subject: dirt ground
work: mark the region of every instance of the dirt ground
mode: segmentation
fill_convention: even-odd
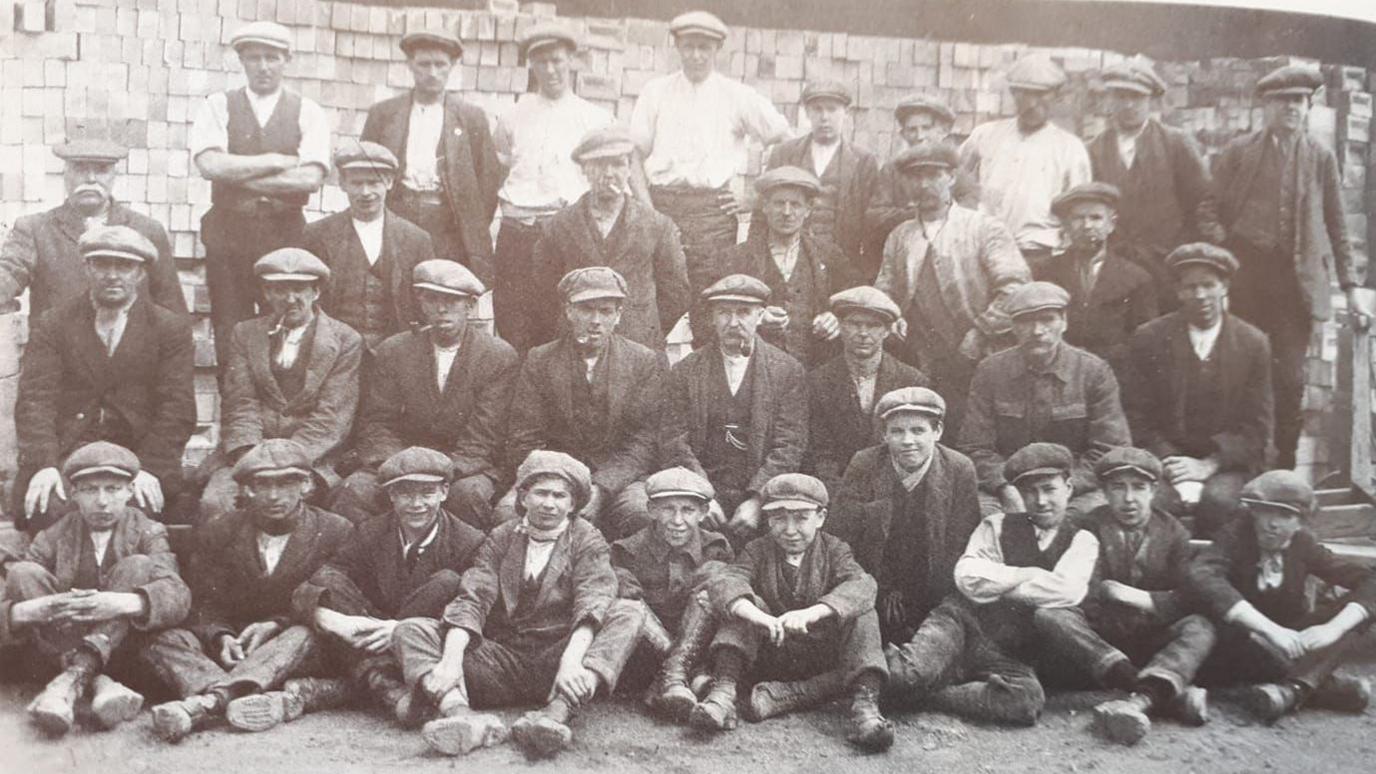
[[[419,736],[359,710],[318,713],[266,733],[249,735],[221,727],[202,732],[175,746],[164,745],[151,736],[148,713],[110,733],[80,729],[59,743],[43,739],[24,721],[23,708],[38,686],[0,685],[0,773],[209,774],[286,771],[337,774],[407,770],[412,772],[485,771],[673,772],[678,773],[768,770],[775,772],[948,772],[952,774],[1054,773],[1241,774],[1304,772],[1339,774],[1376,771],[1376,707],[1360,717],[1310,710],[1268,727],[1255,722],[1227,691],[1211,691],[1212,722],[1199,730],[1160,720],[1143,743],[1128,749],[1104,743],[1089,732],[1090,708],[1107,694],[1073,693],[1054,695],[1037,728],[1014,730],[976,725],[935,712],[896,715],[897,741],[889,754],[862,756],[845,744],[846,713],[843,701],[805,714],[749,725],[713,738],[654,720],[628,699],[601,700],[574,721],[575,747],[552,762],[529,763],[510,744],[478,752],[468,758],[452,759],[430,753]],[[1376,636],[1367,636],[1359,663],[1346,668],[1376,680]],[[500,713],[510,723],[519,712]]]

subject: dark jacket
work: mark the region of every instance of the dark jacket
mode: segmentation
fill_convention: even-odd
[[[840,355],[807,374],[809,414],[809,443],[804,468],[819,478],[834,492],[855,453],[880,441],[872,411],[862,411],[844,356]],[[885,393],[900,388],[914,386],[928,387],[931,383],[923,373],[884,352],[877,372],[871,409]]]
[[[838,621],[850,621],[874,609],[876,582],[855,559],[846,543],[835,536],[819,530],[797,569],[797,582],[791,592],[792,604],[788,603],[781,566],[786,560],[772,538],[768,535],[751,540],[732,563],[712,566],[706,587],[714,610],[719,617],[726,619],[732,605],[741,598],[749,599],[764,612],[775,615],[821,603],[832,609]]]
[[[1135,552],[1131,551],[1110,505],[1095,508],[1085,519],[1086,528],[1099,539],[1099,556],[1089,594],[1082,606],[1091,617],[1122,619],[1142,618],[1161,623],[1172,622],[1186,612],[1185,588],[1189,564],[1193,554],[1190,544],[1191,533],[1174,516],[1156,509],[1142,528],[1144,535]],[[1102,594],[1102,583],[1107,580],[1117,581],[1149,593],[1156,609],[1152,615],[1108,601]]]
[[[826,359],[838,349],[835,341],[825,342],[811,335],[812,321],[815,316],[827,312],[831,295],[846,288],[847,258],[833,242],[802,233],[796,271],[806,265],[810,268],[813,284],[811,296],[800,301],[807,311],[802,317],[792,316],[788,327],[803,334],[789,334],[782,330],[759,328],[761,337],[804,363],[812,363]],[[786,299],[782,296],[786,290],[769,249],[767,232],[761,232],[719,254],[715,280],[734,274],[746,274],[762,281],[771,287],[770,305],[784,307]],[[789,347],[790,335],[796,340],[805,340],[807,345],[796,352]]]
[[[911,193],[910,187],[902,173],[898,171],[892,159],[881,165],[875,194],[865,214],[867,248],[866,253],[867,282],[874,279],[882,262],[885,243],[890,233],[903,222],[916,218],[918,210]],[[978,180],[967,169],[959,168],[952,171],[955,178],[952,191],[952,200],[961,207],[972,210],[978,210],[980,201],[980,190]]]
[[[1034,272],[1034,279],[1055,283],[1070,293],[1065,340],[1106,360],[1120,377],[1124,374],[1129,339],[1136,328],[1158,316],[1158,302],[1155,285],[1150,274],[1111,246],[1091,288],[1086,292],[1077,260],[1065,254],[1054,256]]]
[[[718,532],[697,528],[687,545],[680,549],[673,549],[661,536],[657,525],[650,525],[632,535],[616,541],[611,547],[611,562],[617,576],[619,585],[618,597],[643,600],[666,626],[675,631],[693,590],[706,581],[702,569],[707,562],[730,562],[735,555],[727,539]]]

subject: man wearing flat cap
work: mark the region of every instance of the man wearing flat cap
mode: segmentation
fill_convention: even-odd
[[[897,305],[881,291],[869,286],[858,286],[833,294],[829,301],[830,312],[838,319],[842,353],[808,373],[809,439],[804,468],[822,480],[834,492],[854,454],[880,441],[874,410],[879,399],[894,390],[907,387],[927,387],[930,383],[925,375],[884,351],[884,343],[900,315]]]
[[[484,532],[492,526],[492,502],[506,481],[499,453],[519,358],[511,346],[468,322],[471,309],[486,289],[470,270],[454,262],[441,259],[419,263],[413,271],[411,290],[423,327],[391,336],[378,346],[363,376],[364,392],[352,448],[340,465],[353,470],[332,495],[332,509],[356,523],[389,509],[375,472],[386,459],[410,446],[423,446],[448,454],[455,466],[445,508]]]
[[[225,357],[221,404],[220,445],[201,468],[208,479],[200,500],[199,520],[205,521],[234,509],[238,490],[231,468],[238,459],[267,438],[289,438],[300,444],[310,457],[312,471],[323,491],[340,481],[334,466],[352,430],[359,399],[359,383],[363,341],[356,331],[316,307],[322,288],[331,278],[331,270],[314,255],[300,248],[280,248],[259,259],[255,265],[266,313],[235,325]]]
[[[1240,264],[1230,291],[1230,311],[1260,328],[1270,338],[1275,399],[1275,441],[1278,468],[1293,468],[1301,429],[1304,364],[1313,325],[1332,317],[1331,286],[1337,283],[1344,291],[1355,322],[1368,316],[1355,291],[1362,281],[1348,237],[1341,193],[1341,173],[1334,154],[1307,134],[1306,121],[1314,91],[1323,83],[1318,70],[1287,65],[1262,78],[1255,87],[1265,115],[1265,128],[1233,140],[1214,158],[1213,171],[1222,224],[1228,233],[1225,244]]]
[[[562,298],[555,284],[568,273],[584,267],[610,267],[625,280],[626,293],[617,333],[654,351],[664,351],[666,335],[688,309],[691,298],[683,249],[675,223],[631,194],[630,185],[635,148],[629,134],[621,126],[607,126],[585,134],[571,154],[591,188],[543,222],[530,259],[536,273],[522,286],[523,302],[527,307],[529,346],[552,342],[569,329],[560,313]]]
[[[108,442],[95,442],[78,448],[65,462],[63,472],[72,489],[76,510],[37,535],[18,562],[9,563],[0,602],[0,646],[23,644],[22,663],[42,663],[35,673],[51,673],[53,665],[61,671],[27,707],[29,720],[50,736],[61,736],[73,726],[75,704],[88,695],[91,713],[104,729],[134,718],[142,707],[143,697],[108,676],[112,658],[137,649],[145,635],[181,623],[191,604],[191,593],[178,574],[177,563],[168,543],[166,528],[128,504],[140,466],[138,458],[128,449]]]
[[[1005,471],[1009,457],[1029,443],[1048,442],[1066,446],[1075,457],[1070,479],[1074,491],[1070,507],[1075,516],[1083,515],[1104,502],[1091,469],[1096,459],[1110,448],[1131,444],[1128,424],[1121,405],[1118,382],[1109,364],[1099,357],[1063,341],[1069,295],[1057,285],[1034,281],[1015,290],[1007,305],[1018,345],[994,354],[980,363],[971,382],[968,409],[956,448],[970,456],[979,472],[983,513],[1017,513],[1025,509],[1018,490]]]
[[[154,305],[139,294],[139,285],[158,253],[153,244],[129,226],[105,226],[86,231],[77,244],[85,262],[89,291],[49,309],[37,319],[21,358],[17,399],[14,410],[19,456],[12,494],[16,526],[37,531],[68,509],[59,466],[79,445],[101,439],[133,449],[143,464],[131,484],[137,504],[151,515],[164,513],[164,504],[175,502],[182,488],[181,458],[196,421],[191,324],[186,315]]]
[[[1354,656],[1376,615],[1376,572],[1360,560],[1334,555],[1307,527],[1317,507],[1313,489],[1301,476],[1290,471],[1271,470],[1250,481],[1241,492],[1242,513],[1189,565],[1188,588],[1218,628],[1219,642],[1204,673],[1221,681],[1240,682],[1248,687],[1243,700],[1258,717],[1269,724],[1305,706],[1360,715],[1371,701],[1370,680],[1335,671]],[[1311,578],[1345,591],[1327,603],[1311,602]]]
[[[795,166],[778,166],[760,175],[754,182],[764,226],[742,243],[718,255],[718,275],[744,274],[754,277],[769,286],[772,302],[767,308],[759,329],[763,338],[809,366],[818,364],[834,354],[840,325],[826,306],[831,295],[852,284],[847,281],[853,274],[849,258],[834,243],[813,233],[806,225],[821,192],[821,184],[812,172]]]
[[[292,31],[276,22],[256,21],[239,28],[229,39],[245,71],[246,86],[207,96],[199,108],[186,140],[193,160],[201,175],[210,181],[212,206],[201,220],[200,236],[206,250],[206,277],[217,356],[223,361],[234,325],[255,315],[257,284],[252,270],[257,259],[276,248],[298,244],[304,224],[303,208],[325,179],[330,163],[330,126],[319,104],[283,87],[284,70],[291,58]]]
[[[836,244],[845,260],[838,268],[844,269],[846,287],[869,281],[878,265],[880,254],[868,255],[868,248],[881,245],[868,237],[864,217],[879,186],[879,162],[873,153],[850,142],[847,136],[851,129],[847,118],[852,102],[851,87],[837,80],[813,80],[804,86],[800,102],[811,129],[807,135],[781,142],[772,148],[765,165],[767,169],[789,166],[810,171],[817,179],[819,188],[806,221],[807,230],[816,238]],[[758,204],[751,222],[751,234],[758,232],[766,219]]]
[[[1050,259],[1033,270],[1036,279],[1054,283],[1066,290],[1070,297],[1066,312],[1065,341],[1106,359],[1121,378],[1126,359],[1128,339],[1136,328],[1158,316],[1158,302],[1153,277],[1127,255],[1121,242],[1113,238],[1120,220],[1120,192],[1115,186],[1100,182],[1090,182],[1072,188],[1053,200],[1052,211],[1060,224],[1064,248],[1053,252]]]
[[[492,282],[493,247],[489,229],[498,203],[497,198],[505,173],[494,147],[485,111],[448,89],[451,73],[464,51],[459,41],[447,28],[410,31],[399,42],[414,84],[408,93],[371,105],[359,138],[388,148],[399,161],[397,181],[388,194],[387,204],[395,212],[430,234],[436,257],[462,263],[485,283]]]
[[[561,452],[534,450],[516,472],[520,519],[497,526],[480,548],[472,567],[463,574],[460,590],[439,619],[415,618],[400,623],[393,636],[413,705],[421,707],[433,718],[421,732],[432,750],[458,756],[506,740],[509,731],[498,717],[474,709],[543,703],[542,709],[527,712],[510,727],[510,736],[529,758],[551,757],[572,744],[571,717],[600,691],[610,696],[637,640],[644,609],[638,601],[616,599],[617,579],[609,560],[609,547],[597,529],[578,516],[590,495],[591,477],[588,467]]]
[[[1194,242],[1174,249],[1165,262],[1175,281],[1179,310],[1141,326],[1131,339],[1127,375],[1122,381],[1124,406],[1135,443],[1164,460],[1163,477],[1157,504],[1180,516],[1193,515],[1196,534],[1210,536],[1233,516],[1238,492],[1248,479],[1264,470],[1273,430],[1272,357],[1266,334],[1228,310],[1229,288],[1238,262],[1225,248]]]
[[[617,333],[618,321],[628,300],[628,282],[614,269],[594,266],[570,271],[558,283],[567,332],[557,340],[531,349],[522,365],[513,390],[505,443],[506,458],[512,470],[535,448],[566,452],[593,470],[593,489],[582,515],[611,541],[638,531],[648,523],[643,481],[654,469],[657,439],[662,423],[661,410],[667,367],[664,355]],[[498,506],[497,520],[515,518],[515,492],[509,493]]]
[[[54,148],[54,154],[64,160],[63,177],[66,201],[54,209],[17,218],[0,249],[0,306],[29,290],[29,318],[32,325],[44,311],[71,298],[84,295],[91,289],[78,245],[81,236],[90,229],[108,225],[130,227],[155,246],[156,256],[148,265],[139,292],[158,306],[180,313],[188,311],[164,226],[112,199],[117,163],[128,155],[127,149],[113,141],[86,139],[67,142]]]
[[[1201,725],[1208,720],[1207,693],[1192,682],[1216,641],[1215,629],[1205,616],[1192,613],[1185,584],[1192,551],[1189,531],[1171,515],[1152,506],[1157,488],[1164,483],[1162,462],[1147,450],[1121,446],[1104,453],[1093,469],[1109,502],[1089,514],[1086,524],[1099,540],[1098,567],[1088,595],[1079,606],[1038,609],[1032,620],[1053,666],[1069,673],[1061,676],[1079,688],[1090,678],[1095,686],[1128,693],[1126,697],[1102,703],[1094,709],[1095,730],[1112,741],[1127,745],[1137,744],[1151,729],[1150,715],[1173,717],[1189,725]]]
[[[453,476],[453,464],[447,454],[417,446],[399,451],[381,465],[377,474],[391,505],[390,511],[361,523],[345,546],[292,595],[297,619],[311,622],[318,633],[329,635],[328,646],[347,667],[347,677],[389,715],[406,724],[412,711],[399,666],[392,654],[393,634],[401,620],[419,617],[438,618],[460,589],[460,576],[469,567],[485,535],[443,508]]]
[[[728,530],[741,545],[761,527],[759,491],[766,481],[777,475],[800,470],[806,448],[808,431],[805,374],[798,360],[760,338],[757,332],[771,293],[767,285],[754,277],[738,274],[723,278],[702,292],[700,299],[712,317],[714,343],[693,352],[673,366],[668,383],[660,464],[664,466],[683,466],[710,480],[717,494],[707,521],[711,529]]]
[[[349,139],[336,148],[334,158],[340,186],[348,198],[349,208],[306,225],[301,244],[329,268],[329,280],[320,286],[319,309],[360,333],[370,352],[387,337],[406,331],[418,317],[410,287],[414,265],[436,258],[429,234],[386,207],[388,193],[394,186],[398,164],[393,152],[375,143]]]
[[[292,595],[350,540],[352,527],[344,518],[306,504],[313,485],[309,452],[293,439],[267,439],[240,458],[234,467],[234,479],[242,488],[245,506],[198,526],[187,576],[196,601],[186,628],[165,630],[146,644],[140,656],[180,699],[153,707],[152,730],[164,742],[176,742],[222,718],[241,731],[263,731],[300,716],[302,712],[339,704],[348,692],[344,682],[303,676],[320,664],[321,642],[308,625],[293,621]]]
[[[1174,309],[1173,286],[1163,258],[1178,245],[1196,241],[1222,242],[1222,236],[1210,172],[1195,141],[1183,130],[1165,125],[1152,115],[1153,102],[1165,94],[1166,85],[1146,60],[1130,59],[1106,68],[1101,74],[1109,116],[1107,128],[1087,144],[1094,180],[1115,186],[1122,194],[1118,207],[1117,239],[1125,254],[1150,273],[1163,305]]]
[[[1059,241],[1051,204],[1056,195],[1091,179],[1091,164],[1083,142],[1074,134],[1050,122],[1051,110],[1066,79],[1065,71],[1042,54],[1029,54],[1016,61],[1005,75],[1017,111],[1014,118],[993,120],[976,126],[959,150],[964,168],[977,178],[981,197],[981,211],[998,219],[1012,232],[1018,247],[1030,264],[1046,257]]]
[[[900,172],[908,176],[916,193],[917,215],[892,231],[885,245],[884,260],[874,285],[899,305],[906,336],[901,356],[930,377],[936,390],[948,399],[947,425],[958,432],[971,373],[984,353],[1001,346],[1010,326],[1002,304],[1011,290],[1031,279],[1030,272],[1008,229],[996,219],[953,202],[952,191],[959,162],[956,150],[945,142],[923,142],[907,149],[893,162]]]
[[[751,205],[740,202],[731,187],[734,177],[744,170],[749,139],[766,146],[788,139],[789,123],[769,99],[751,87],[717,72],[716,59],[729,32],[721,19],[704,11],[690,11],[671,20],[670,29],[682,70],[647,81],[638,97],[630,121],[630,132],[644,163],[643,167],[654,209],[670,217],[677,224],[683,244],[692,292],[698,293],[714,281],[717,253],[737,243],[738,214],[751,210]]]
[[[498,194],[501,210],[501,223],[496,242],[493,312],[497,334],[523,354],[532,346],[550,340],[554,334],[544,331],[547,338],[535,338],[536,315],[550,299],[536,299],[531,288],[537,280],[556,281],[562,271],[546,279],[531,261],[542,226],[556,213],[581,201],[594,176],[586,173],[574,152],[588,135],[614,123],[610,112],[574,93],[573,61],[579,47],[579,37],[563,23],[551,20],[534,23],[521,34],[518,42],[536,89],[520,95],[516,103],[497,120],[493,139],[499,159],[510,169]],[[619,177],[618,198],[629,194],[630,152],[626,153],[625,174]],[[610,225],[616,222],[621,206],[605,207],[600,222]],[[593,260],[593,264],[613,265],[608,261]]]

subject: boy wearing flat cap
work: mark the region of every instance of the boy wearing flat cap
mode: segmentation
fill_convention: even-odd
[[[610,695],[638,637],[644,611],[639,602],[616,599],[617,579],[609,561],[609,547],[598,531],[577,515],[589,497],[592,476],[586,466],[561,452],[534,450],[516,472],[520,520],[496,526],[480,548],[471,568],[463,574],[459,592],[439,619],[415,618],[401,622],[393,634],[412,705],[437,718],[427,723],[421,733],[432,749],[448,755],[459,755],[512,738],[530,758],[551,757],[572,744],[571,716],[601,689]],[[508,730],[499,718],[473,709],[543,703],[541,710],[527,712]]]
[[[620,598],[642,600],[648,608],[645,627],[656,631],[661,643],[670,646],[649,697],[652,706],[664,715],[684,722],[698,701],[688,682],[700,662],[715,630],[715,621],[696,593],[704,579],[702,571],[706,562],[730,562],[735,556],[726,537],[701,527],[715,493],[709,481],[686,469],[676,467],[659,471],[645,481],[651,525],[612,544],[611,562],[618,576]]]
[[[1335,673],[1351,657],[1376,613],[1376,572],[1357,560],[1341,557],[1326,548],[1305,525],[1317,508],[1313,488],[1292,471],[1271,470],[1251,480],[1241,491],[1242,514],[1218,534],[1213,544],[1197,555],[1189,567],[1188,588],[1219,629],[1219,644],[1204,671],[1213,678],[1247,684],[1246,702],[1259,718],[1269,723],[1307,706],[1360,714],[1370,704],[1371,688],[1369,680]],[[1347,591],[1332,603],[1316,607],[1306,590],[1311,577]]]
[[[431,449],[410,446],[389,458],[378,468],[379,480],[392,506],[389,512],[360,523],[345,546],[292,595],[297,619],[311,622],[318,633],[331,635],[336,654],[347,664],[350,681],[401,722],[410,722],[411,708],[400,669],[392,653],[395,629],[401,620],[418,617],[439,618],[447,604],[458,594],[461,574],[469,567],[485,535],[443,508],[453,476],[453,463],[447,455]]]
[[[555,283],[569,272],[593,265],[614,269],[624,279],[626,296],[617,333],[658,353],[665,349],[665,337],[688,308],[691,299],[684,256],[677,229],[671,219],[638,200],[629,190],[635,147],[626,129],[614,125],[587,132],[572,153],[590,187],[586,192],[543,222],[531,259],[535,274],[520,291],[522,302],[530,307],[530,346],[551,342],[569,330],[559,315],[561,296]]]
[[[191,604],[191,593],[179,576],[176,559],[169,546],[165,527],[128,504],[140,466],[137,457],[125,447],[97,441],[76,450],[65,461],[63,473],[71,488],[76,510],[36,536],[19,562],[8,563],[3,595],[0,599],[0,645],[25,644],[25,655],[43,663],[39,671],[49,673],[55,664],[61,671],[26,708],[30,721],[51,737],[65,734],[74,724],[74,708],[84,698],[89,698],[91,712],[102,727],[111,728],[138,715],[144,698],[106,675],[121,666],[145,635],[181,623]]]
[[[817,706],[849,690],[852,698],[848,741],[867,751],[884,751],[893,743],[893,725],[878,712],[879,692],[887,676],[874,608],[875,582],[854,559],[848,546],[841,539],[821,531],[830,498],[821,480],[795,472],[772,478],[760,492],[769,534],[752,540],[731,564],[715,566],[708,575],[707,588],[713,611],[721,622],[710,648],[713,683],[708,695],[690,712],[691,725],[704,730],[730,730],[737,725],[737,682],[748,680],[754,683],[746,698],[747,719],[756,721]]]
[[[345,681],[302,676],[318,672],[322,642],[305,621],[294,621],[293,594],[350,540],[352,528],[346,519],[305,503],[313,485],[310,454],[297,441],[283,438],[264,440],[237,461],[233,477],[240,484],[246,505],[199,526],[188,573],[196,602],[186,628],[165,630],[146,645],[140,655],[180,699],[153,707],[153,731],[161,740],[174,743],[222,718],[242,731],[263,731],[299,717],[303,712],[337,705],[347,696]]]
[[[437,257],[428,233],[387,208],[387,195],[395,183],[398,163],[391,151],[376,143],[348,139],[335,149],[334,158],[340,185],[348,199],[349,208],[306,225],[301,244],[329,268],[329,281],[321,286],[320,309],[360,333],[369,352],[388,336],[406,331],[419,316],[409,287],[414,266]]]
[[[208,458],[203,468],[209,477],[201,497],[199,519],[203,522],[234,509],[238,492],[231,466],[265,438],[289,438],[300,444],[311,458],[313,474],[323,486],[319,496],[340,480],[333,466],[353,428],[359,397],[359,381],[363,344],[359,333],[316,307],[322,288],[331,278],[331,270],[313,254],[299,248],[280,248],[260,258],[254,266],[266,307],[265,314],[235,325],[225,357],[222,387],[220,444],[217,453]]]
[[[17,400],[13,411],[18,444],[18,467],[12,491],[16,527],[38,531],[69,509],[59,467],[63,459],[83,444],[103,439],[126,447],[138,454],[142,465],[131,483],[136,504],[148,514],[166,518],[164,504],[176,502],[182,490],[182,454],[197,421],[193,387],[193,347],[190,320],[184,315],[150,303],[138,291],[147,266],[158,258],[155,246],[131,227],[105,226],[86,231],[78,240],[91,290],[48,310],[37,319],[21,357]]]
[[[1171,716],[1191,725],[1202,725],[1208,719],[1205,689],[1193,686],[1195,674],[1211,651],[1216,638],[1214,627],[1204,615],[1190,614],[1185,583],[1192,552],[1189,532],[1171,515],[1152,506],[1156,490],[1163,480],[1163,464],[1147,450],[1121,446],[1104,454],[1094,467],[1109,503],[1093,511],[1085,522],[1099,540],[1098,569],[1088,597],[1077,607],[1038,608],[1032,620],[1050,658],[1060,666],[1090,677],[1101,687],[1128,692],[1127,698],[1106,702],[1094,708],[1097,731],[1119,744],[1137,744],[1152,727],[1148,714]]]
[[[1128,362],[1129,376],[1123,380],[1123,402],[1135,443],[1163,460],[1163,480],[1157,495],[1159,505],[1180,516],[1193,515],[1195,533],[1208,538],[1235,514],[1237,494],[1248,479],[1264,470],[1273,433],[1272,350],[1265,333],[1229,311],[1228,300],[1237,261],[1227,249],[1195,242],[1175,248],[1165,263],[1174,280],[1179,310],[1141,326],[1131,339]]]

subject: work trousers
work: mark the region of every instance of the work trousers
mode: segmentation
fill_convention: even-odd
[[[1202,615],[1189,615],[1172,622],[1153,621],[1145,616],[1106,610],[1092,619],[1079,607],[1037,609],[1032,620],[1047,659],[1056,662],[1059,669],[1067,674],[1082,674],[1085,670],[1101,686],[1116,664],[1126,661],[1134,665],[1142,664],[1137,678],[1163,680],[1177,695],[1193,683],[1197,672],[1213,648],[1216,638],[1214,626]]]
[[[761,627],[733,617],[720,624],[710,646],[713,659],[722,648],[730,648],[739,652],[749,666],[748,673],[753,681],[778,680],[801,680],[827,672],[841,671],[848,686],[863,672],[872,671],[887,677],[889,670],[881,646],[878,616],[872,608],[853,620],[839,621],[833,616],[810,627],[806,634],[787,636],[781,645],[774,645]]]
[[[540,223],[526,223],[503,216],[497,237],[495,251],[495,278],[493,292],[493,311],[496,333],[521,354],[536,345],[552,339],[553,331],[538,332],[540,315],[535,313],[534,306],[539,303],[558,303],[557,299],[541,299],[536,296],[537,280],[533,259],[534,249],[540,235]],[[559,278],[547,278],[547,285],[551,285]]]
[[[1340,666],[1348,660],[1361,643],[1365,632],[1371,626],[1370,621],[1345,635],[1332,645],[1306,654],[1297,659],[1291,659],[1278,652],[1258,635],[1240,626],[1226,624],[1219,626],[1219,640],[1211,658],[1206,662],[1202,671],[1202,681],[1213,684],[1243,684],[1277,682],[1296,682],[1311,690],[1318,688]],[[1340,603],[1331,611],[1315,612],[1293,629],[1299,630],[1325,622],[1344,605]]]
[[[655,186],[650,191],[655,209],[667,216],[678,226],[685,257],[686,267],[692,299],[697,299],[701,291],[721,277],[720,254],[737,243],[739,227],[738,217],[723,210],[720,203],[721,197],[730,193],[728,185],[717,188],[696,188],[684,186]],[[689,319],[695,349],[712,339],[712,323],[704,308],[699,303],[690,308]]]
[[[221,689],[233,696],[270,691],[281,686],[286,679],[293,677],[323,675],[326,671],[319,637],[304,625],[291,625],[246,655],[244,659],[227,670],[204,649],[199,639],[188,629],[170,629],[159,633],[146,642],[140,656],[159,678],[183,698]]]

